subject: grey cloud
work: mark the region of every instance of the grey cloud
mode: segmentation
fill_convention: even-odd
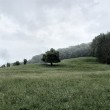
[[[110,3],[109,0],[101,1],[103,0],[0,0],[0,43],[2,47],[2,48],[7,49],[7,50],[10,55],[9,61],[20,60],[22,60],[25,56],[25,58],[29,58],[36,54],[39,54],[52,47],[58,49],[56,48],[60,48],[78,44],[85,42],[90,42],[93,38],[95,36],[101,32],[104,32],[109,31],[110,26],[109,19],[110,19],[109,6]]]

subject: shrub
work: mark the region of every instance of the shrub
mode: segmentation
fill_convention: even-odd
[[[19,63],[21,62],[17,61],[13,63],[13,66],[17,66],[21,64]]]

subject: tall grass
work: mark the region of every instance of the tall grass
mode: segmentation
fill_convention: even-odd
[[[32,64],[23,66],[23,65],[19,66],[2,69],[0,69],[0,110],[110,110],[110,66],[108,65],[99,64],[96,60],[95,58],[75,58],[77,59],[73,59],[65,60],[60,63],[59,64],[52,67],[46,65],[42,65]]]

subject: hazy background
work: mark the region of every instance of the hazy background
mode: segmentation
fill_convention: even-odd
[[[100,33],[109,31],[110,27],[110,0],[0,0],[0,64],[2,64],[8,62],[12,62],[17,60],[21,61],[25,58],[29,59],[33,56],[40,53],[44,52],[52,47],[56,49],[59,48],[71,46],[82,43],[90,42],[94,37]]]

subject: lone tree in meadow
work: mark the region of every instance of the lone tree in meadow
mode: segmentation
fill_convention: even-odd
[[[27,59],[23,59],[25,60],[23,62],[25,66],[27,63]]]
[[[42,61],[47,62],[45,63],[50,63],[52,67],[53,65],[53,63],[57,63],[60,62],[59,56],[59,52],[52,48],[51,47],[50,51],[47,51],[44,55],[43,53]]]

